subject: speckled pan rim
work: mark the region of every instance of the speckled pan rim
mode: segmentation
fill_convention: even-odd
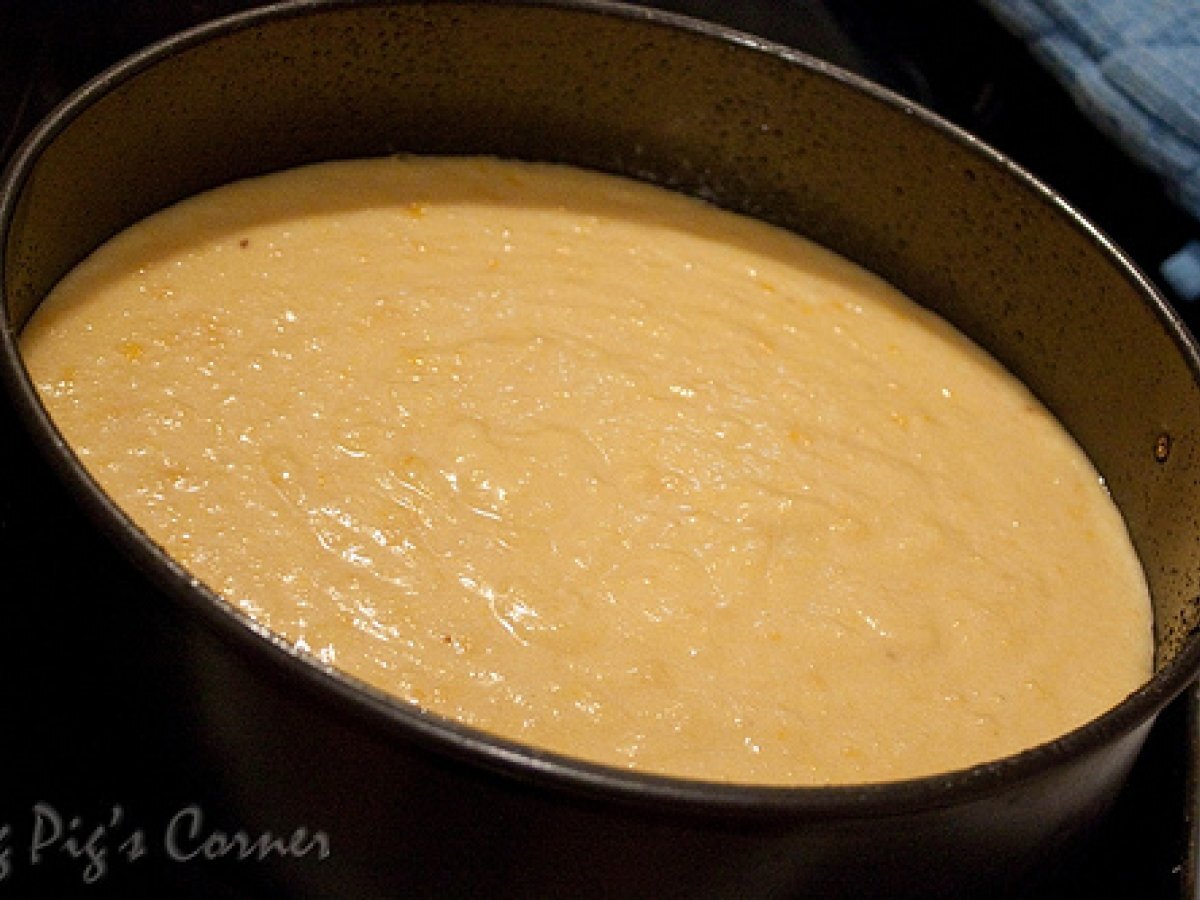
[[[1192,683],[1200,670],[1200,638],[1189,634],[1185,649],[1128,698],[1108,712],[1057,739],[1005,758],[956,771],[900,781],[828,786],[787,786],[723,784],[632,772],[550,753],[490,735],[414,707],[304,655],[195,580],[127,518],[93,481],[50,420],[21,361],[15,325],[5,303],[0,341],[0,377],[18,414],[55,471],[95,523],[157,585],[247,658],[268,661],[278,676],[295,682],[315,698],[336,701],[336,710],[400,741],[420,746],[425,752],[548,790],[564,792],[676,814],[783,821],[894,817],[976,801],[1147,729],[1156,715]],[[477,0],[466,5],[538,6],[614,17],[690,32],[699,39],[740,46],[747,53],[767,53],[837,84],[843,90],[863,93],[1001,168],[1084,234],[1136,286],[1200,382],[1200,350],[1180,318],[1125,255],[1059,195],[1007,157],[928,110],[880,86],[802,52],[722,26],[673,13],[604,0],[560,0],[507,3],[503,0]],[[0,189],[0,273],[18,199],[43,150],[89,106],[145,70],[192,47],[279,20],[320,14],[330,10],[387,5],[371,0],[299,0],[244,11],[205,23],[150,45],[103,72],[67,98],[39,124],[11,158]],[[455,0],[431,0],[421,6],[457,5]]]

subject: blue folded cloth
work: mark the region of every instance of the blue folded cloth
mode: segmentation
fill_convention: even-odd
[[[1174,199],[1200,222],[1200,3],[1195,0],[981,0],[993,15],[1027,43],[1034,55],[1056,75],[1083,111],[1139,162],[1162,178]],[[1175,288],[1187,299],[1200,298],[1200,243],[1181,249],[1182,256],[1163,272],[1164,277],[1183,279]]]

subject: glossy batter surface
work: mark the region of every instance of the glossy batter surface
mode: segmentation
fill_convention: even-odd
[[[425,708],[521,741],[622,767],[738,782],[816,783],[882,780],[956,768],[1034,745],[1094,717],[1141,684],[1150,672],[1151,626],[1146,586],[1120,519],[1089,461],[1025,389],[951,329],[864,271],[790,234],[655,188],[571,169],[497,161],[386,159],[320,165],[230,186],[170,208],[113,240],[63,281],[22,335],[29,367],[57,424],[99,482],[155,540],[232,603],[324,661]]]

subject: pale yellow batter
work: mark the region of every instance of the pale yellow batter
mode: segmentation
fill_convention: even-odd
[[[883,780],[960,767],[1046,741],[1110,708],[1150,674],[1151,625],[1146,585],[1118,514],[1085,456],[1022,387],[951,329],[864,271],[790,234],[654,188],[581,171],[496,161],[388,159],[320,165],[234,185],[177,205],[119,236],[68,276],[23,334],[28,365],[56,422],[94,476],[147,532],[211,587],[319,659],[431,710],[521,741],[623,767],[738,782],[815,783]]]

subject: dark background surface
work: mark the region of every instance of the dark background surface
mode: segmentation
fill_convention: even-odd
[[[137,833],[157,841],[174,815],[194,804],[204,811],[207,827],[235,831],[239,823],[224,818],[201,755],[183,734],[160,723],[189,714],[152,659],[173,653],[171,628],[154,626],[154,593],[72,509],[0,404],[0,764],[0,877],[0,897],[141,896],[254,898],[236,865],[128,857]],[[968,1],[813,0],[660,0],[658,6],[719,21],[804,50],[893,88],[973,132],[1053,187],[1115,240],[1153,280],[1160,262],[1198,232],[1197,224],[1171,204],[1160,185],[1082,119],[1060,87],[1033,62],[1024,47]],[[218,0],[166,3],[149,0],[47,0],[0,4],[0,158],[7,158],[34,123],[62,98],[113,62],[162,36],[214,16],[261,4]],[[1070,859],[1028,898],[1191,898],[1193,889],[1193,694],[1164,713],[1119,805],[1078,858]],[[33,858],[36,834],[46,837],[57,821],[58,839]],[[1198,310],[1180,304],[1180,311],[1195,329]],[[155,635],[150,654],[143,643]]]

